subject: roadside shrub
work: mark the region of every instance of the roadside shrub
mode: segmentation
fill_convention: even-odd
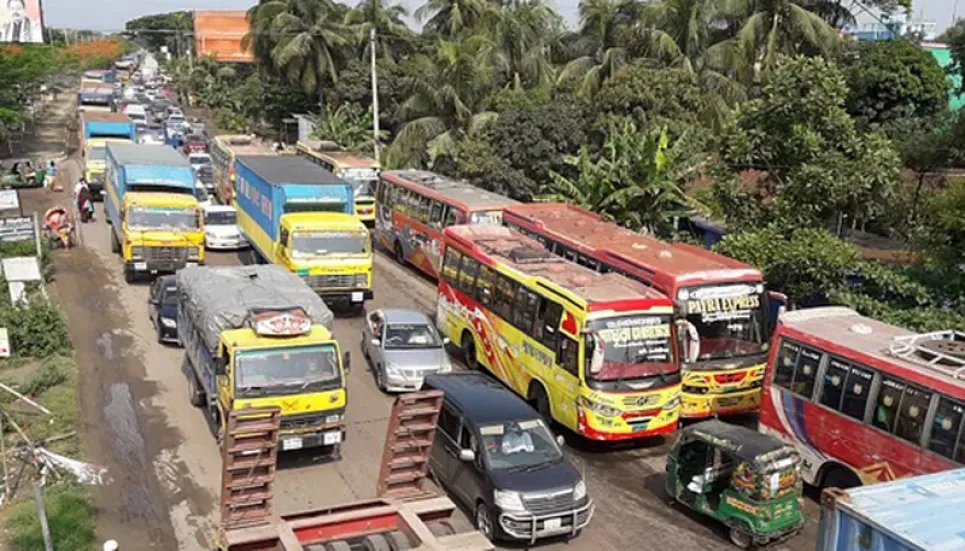
[[[35,396],[41,394],[54,387],[66,381],[70,377],[65,369],[53,363],[45,363],[38,373],[37,373],[23,384],[19,390],[23,394]]]
[[[90,550],[95,540],[95,525],[96,509],[91,503],[86,490],[77,486],[61,486],[47,489],[44,497],[47,516],[54,548],[79,551]],[[20,551],[44,551],[44,545],[34,501],[31,497],[17,504],[13,511],[7,524],[7,533],[11,544]]]
[[[8,328],[12,356],[43,358],[70,350],[70,344],[66,318],[60,310],[40,293],[32,293],[27,304],[23,306],[15,306],[10,303],[8,295],[4,292],[0,302],[0,327]]]

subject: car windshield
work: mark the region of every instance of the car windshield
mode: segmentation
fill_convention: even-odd
[[[765,312],[761,286],[749,284],[708,286],[682,290],[678,294],[686,305],[686,321],[693,325],[699,337],[699,350],[696,360],[701,361],[736,358],[760,354],[767,351],[768,345],[764,335]]]
[[[513,471],[526,470],[561,461],[563,455],[552,434],[540,418],[522,421],[515,421],[481,426],[479,432],[482,439],[482,447],[491,470],[508,470]]]
[[[368,252],[370,245],[368,232],[352,232],[295,232],[291,238],[293,254],[297,256],[308,256],[338,254],[359,254]]]
[[[164,289],[162,304],[168,306],[177,306],[177,286],[169,286]]]
[[[589,321],[587,325],[586,378],[598,381],[629,381],[640,379],[664,378],[678,372],[671,335],[672,318],[670,314],[661,315],[642,314],[626,316],[616,316]]]
[[[433,327],[427,324],[390,324],[386,327],[385,334],[385,349],[414,349],[437,348],[441,347],[442,343]]]
[[[88,160],[106,160],[106,147],[94,147],[89,150],[88,156]]]
[[[133,208],[128,211],[126,219],[127,226],[132,229],[161,229],[192,230],[200,228],[200,217],[196,208],[181,209],[149,208]]]
[[[235,382],[239,396],[252,396],[278,394],[294,394],[310,391],[318,391],[338,387],[340,378],[336,348],[330,345],[290,348],[277,348],[238,352],[235,359]]]
[[[217,225],[219,226],[236,225],[236,212],[232,211],[216,211],[212,212],[207,212],[205,216],[205,225]]]

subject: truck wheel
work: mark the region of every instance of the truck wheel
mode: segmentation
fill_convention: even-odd
[[[116,234],[112,229],[111,234],[111,249],[112,253],[119,254],[121,253],[121,246]]]
[[[342,540],[331,542],[326,544],[327,551],[351,551],[351,547],[348,542]]]
[[[124,270],[124,274],[125,282],[129,284],[133,284],[136,280],[137,276],[133,268],[125,267]]]
[[[111,220],[108,213],[107,208],[106,201],[103,205],[103,217],[107,225],[111,225]]]
[[[399,531],[393,531],[385,534],[385,537],[388,541],[390,547],[392,551],[407,551],[411,549],[411,544],[403,532]]]
[[[365,537],[362,541],[362,549],[365,551],[393,551],[385,537],[381,534],[372,534]]]
[[[189,401],[192,406],[197,407],[201,407],[205,405],[205,394],[201,389],[196,377],[193,373],[189,373]]]

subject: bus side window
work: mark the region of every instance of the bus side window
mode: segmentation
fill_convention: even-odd
[[[536,321],[539,297],[528,289],[520,285],[517,289],[513,323],[519,330],[530,336],[535,338],[534,327]]]
[[[578,343],[574,340],[565,335],[560,334],[558,339],[557,362],[563,369],[574,376],[578,376]]]
[[[561,305],[545,298],[541,296],[535,331],[535,338],[545,346],[551,350],[555,350],[556,336],[563,310]]]
[[[386,188],[389,186],[385,180],[379,179],[377,187],[376,198],[379,204],[383,205],[387,205],[386,198]]]
[[[874,376],[872,371],[854,366],[852,366],[845,383],[844,394],[841,408],[841,412],[859,421],[864,421]]]
[[[905,383],[889,377],[884,377],[881,384],[871,422],[873,426],[890,433],[893,431],[902,393],[905,387]]]
[[[493,295],[493,281],[494,273],[492,269],[485,265],[481,265],[476,282],[474,297],[479,302],[486,308],[490,308],[492,303]]]
[[[432,200],[430,207],[430,212],[428,222],[431,227],[438,229],[442,229],[443,217],[446,205],[438,201]]]
[[[444,216],[443,227],[447,227],[461,223],[465,218],[459,210],[455,207],[450,205]]]
[[[924,423],[931,401],[932,393],[911,385],[907,385],[902,397],[895,427],[895,433],[898,437],[916,445],[920,445],[923,435]]]
[[[458,284],[455,286],[468,295],[472,296],[476,278],[480,265],[479,261],[466,255],[463,260],[458,278]]]
[[[958,403],[952,401],[945,397],[940,397],[933,420],[927,445],[927,449],[950,459],[954,459],[960,463],[965,459],[965,449],[959,449],[958,457],[955,456],[956,439],[959,433],[965,411],[965,407]]]
[[[459,271],[459,267],[462,259],[462,254],[457,250],[450,246],[447,245],[442,270],[442,276],[443,280],[452,285],[455,285]]]
[[[798,355],[800,351],[800,347],[794,343],[786,341],[782,343],[774,368],[773,379],[773,384],[782,387],[790,390]]]
[[[834,410],[839,410],[842,402],[844,386],[848,374],[849,366],[845,363],[830,357],[827,369],[824,374],[822,384],[820,390],[819,403]]]
[[[423,223],[428,223],[429,218],[430,204],[431,200],[427,197],[418,195],[415,204],[415,212],[413,218]]]
[[[813,349],[802,347],[794,377],[791,387],[791,391],[810,401],[815,385],[818,370],[822,356],[821,352]]]
[[[515,286],[513,281],[501,275],[497,275],[495,281],[496,290],[494,303],[492,308],[494,312],[506,321],[512,320]]]

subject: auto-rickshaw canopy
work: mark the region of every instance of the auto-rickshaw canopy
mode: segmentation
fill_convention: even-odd
[[[797,456],[796,450],[792,447],[782,443],[766,435],[744,427],[713,419],[691,425],[682,429],[680,437],[681,444],[693,441],[702,441],[713,447],[722,449],[739,459],[752,464],[756,469],[767,470],[768,466],[778,460],[791,456]]]

